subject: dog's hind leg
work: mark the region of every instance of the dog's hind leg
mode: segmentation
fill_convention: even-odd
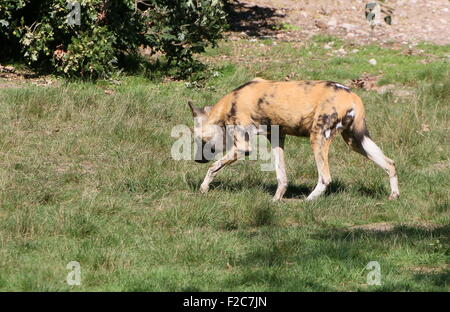
[[[400,193],[399,191],[397,174],[396,173],[396,169],[394,161],[385,156],[381,149],[379,148],[369,136],[367,129],[364,134],[354,133],[348,130],[342,132],[342,135],[346,143],[355,151],[359,153],[373,161],[384,170],[386,171],[390,179],[390,183],[391,193],[389,197],[390,200],[398,198]]]
[[[275,195],[272,200],[276,201],[281,200],[283,196],[286,191],[288,183],[287,178],[285,166],[284,155],[284,136],[280,136],[278,143],[272,142],[272,150],[274,154],[275,166],[278,185]]]
[[[200,187],[200,191],[201,193],[205,193],[209,190],[209,186],[212,181],[217,173],[219,171],[227,165],[234,163],[238,158],[238,151],[234,148],[232,148],[225,156],[215,162],[214,163],[208,170],[208,171]]]

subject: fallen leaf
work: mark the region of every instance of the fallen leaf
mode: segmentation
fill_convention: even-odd
[[[362,76],[356,79],[351,80],[350,85],[354,88],[363,88],[368,91],[369,90],[376,89],[377,81],[383,76],[381,75],[376,75],[363,74]]]

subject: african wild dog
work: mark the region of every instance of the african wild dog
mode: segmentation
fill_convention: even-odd
[[[201,151],[206,143],[224,150],[222,131],[216,131],[230,125],[245,126],[253,126],[257,129],[275,125],[279,125],[279,142],[271,142],[274,155],[276,173],[278,184],[274,200],[281,200],[287,188],[283,146],[285,135],[304,136],[309,137],[318,170],[318,183],[307,199],[312,200],[323,194],[331,180],[328,162],[328,151],[333,138],[337,133],[341,134],[347,144],[355,151],[369,158],[382,168],[389,174],[391,191],[389,199],[399,198],[399,192],[395,165],[393,161],[385,156],[379,147],[371,140],[366,126],[364,107],[360,98],[347,87],[335,82],[325,81],[297,81],[277,82],[256,78],[223,97],[217,104],[200,109],[188,102],[195,120],[195,139],[198,145],[197,151]],[[243,136],[235,132],[233,140],[234,144],[224,156],[210,167],[200,188],[200,192],[207,192],[210,184],[217,172],[225,166],[234,162],[242,156],[250,152],[250,147],[248,135]],[[208,162],[203,156],[195,161],[202,162]]]

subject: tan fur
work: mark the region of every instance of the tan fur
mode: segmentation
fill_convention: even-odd
[[[225,126],[229,125],[248,126],[269,126],[278,125],[280,130],[280,138],[286,135],[303,136],[309,136],[319,174],[318,184],[307,199],[313,199],[322,194],[331,181],[328,163],[328,155],[329,147],[334,136],[338,133],[342,133],[343,138],[352,149],[373,160],[389,173],[391,180],[392,198],[398,197],[399,193],[394,162],[382,154],[381,150],[371,141],[366,127],[364,106],[360,98],[346,87],[337,83],[328,81],[293,81],[283,82],[269,81],[259,78],[255,79],[224,96],[217,104],[197,115],[203,116],[203,126],[214,125]],[[226,155],[226,159],[216,163],[212,173],[207,176],[202,186],[202,191],[207,191],[209,183],[220,168],[236,159],[239,153],[249,152],[249,142],[236,135],[233,150]],[[281,199],[286,188],[287,182],[284,165],[282,145],[273,147],[280,164],[276,174],[280,184],[275,199]],[[208,140],[212,136],[205,131],[202,140]]]
[[[284,134],[303,136],[309,136],[318,122],[318,117],[322,114],[332,114],[336,110],[339,118],[343,118],[347,111],[357,106],[360,111],[359,119],[364,120],[364,109],[357,95],[344,91],[336,91],[332,88],[326,87],[326,82],[320,81],[300,81],[278,82],[267,81],[257,78],[244,88],[230,93],[221,99],[212,109],[208,117],[209,123],[216,124],[223,122],[227,125],[234,124],[243,125],[264,124],[268,117],[273,125],[280,125]],[[236,115],[229,115],[234,102]]]

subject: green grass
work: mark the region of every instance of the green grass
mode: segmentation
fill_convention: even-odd
[[[120,85],[62,82],[58,87],[39,87],[26,83],[0,90],[0,291],[380,291],[448,291],[449,277],[449,119],[450,87],[448,65],[449,48],[421,45],[424,55],[408,56],[398,51],[369,46],[342,57],[330,56],[322,45],[334,39],[336,48],[354,49],[336,39],[319,37],[300,46],[288,43],[277,43],[225,42],[204,56],[220,74],[205,82],[205,89],[187,88],[184,82],[154,82],[139,76],[124,77]],[[366,105],[368,124],[374,139],[397,164],[400,182],[401,199],[388,202],[389,182],[382,170],[348,149],[339,137],[331,147],[330,163],[333,183],[327,195],[311,203],[301,200],[316,184],[316,170],[307,139],[289,137],[286,146],[287,171],[290,185],[285,203],[271,203],[276,187],[275,172],[260,172],[261,161],[241,161],[219,173],[209,194],[201,195],[197,190],[208,167],[190,161],[176,161],[171,158],[172,127],[179,124],[193,125],[186,102],[190,99],[200,106],[212,104],[229,91],[257,75],[270,79],[282,79],[293,71],[298,79],[320,79],[344,81],[358,77],[364,72],[384,75],[380,83],[413,88],[415,93],[407,97],[358,90]],[[369,261],[379,261],[381,268],[382,286],[367,286],[365,268]],[[81,286],[68,286],[66,265],[71,261],[81,262]],[[378,233],[363,226],[382,222],[390,226]],[[418,61],[433,55],[432,63],[423,64]],[[113,95],[105,95],[103,87],[115,90]],[[368,64],[370,58],[377,58],[378,66]],[[251,60],[233,60],[238,54]],[[425,123],[432,131],[420,131]]]

